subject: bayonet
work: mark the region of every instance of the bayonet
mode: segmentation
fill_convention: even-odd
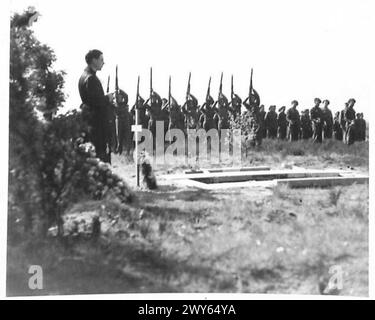
[[[223,73],[222,71],[221,76],[219,90],[219,95],[223,94],[222,93],[222,83],[223,77]]]
[[[168,101],[168,109],[171,110],[171,76],[169,76],[169,86]]]
[[[250,80],[249,95],[249,104],[251,104],[251,97],[253,90],[252,77],[253,79],[253,68],[251,68],[251,75]]]
[[[208,86],[206,97],[206,103],[210,95],[210,89],[211,81],[211,77],[210,75]]]
[[[150,69],[150,101],[152,96],[153,91],[152,80],[152,66]]]
[[[233,101],[234,95],[233,80],[233,75],[231,75],[231,98]]]
[[[136,107],[138,107],[139,99],[139,90],[140,76],[138,76],[137,85],[136,100]]]
[[[116,69],[115,82],[115,87],[116,97],[119,93],[118,78],[118,65],[116,65]]]
[[[119,94],[118,77],[118,65],[116,65],[115,83],[115,91],[117,107],[119,107]],[[116,139],[118,145],[119,137],[119,132],[118,117],[117,110],[115,113],[115,121]]]
[[[189,72],[188,84],[187,87],[186,99],[187,101],[190,94],[190,84],[191,76],[191,72]]]

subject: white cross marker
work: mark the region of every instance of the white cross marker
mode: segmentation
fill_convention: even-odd
[[[135,114],[135,125],[132,125],[131,128],[132,132],[136,133],[135,134],[135,154],[136,154],[135,158],[136,174],[137,185],[139,188],[139,173],[138,154],[138,133],[141,132],[142,132],[142,125],[138,125],[138,110],[136,105]]]

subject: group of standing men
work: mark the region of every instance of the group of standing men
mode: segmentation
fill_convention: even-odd
[[[291,108],[286,111],[285,106],[281,107],[276,114],[276,106],[272,105],[267,113],[264,110],[264,105],[260,106],[259,117],[262,124],[262,138],[278,138],[282,140],[287,139],[294,141],[301,139],[308,139],[312,138],[314,142],[320,143],[325,139],[329,139],[333,138],[344,142],[349,145],[357,141],[364,141],[366,138],[366,123],[363,117],[363,113],[356,113],[353,107],[356,101],[352,98],[345,104],[345,108],[341,111],[336,112],[334,118],[331,111],[328,107],[330,103],[327,99],[322,102],[319,98],[314,98],[314,105],[310,110],[305,108],[301,113],[297,110],[298,102],[293,99]],[[323,107],[319,106],[323,103]]]
[[[180,106],[171,94],[171,79],[169,83],[169,94],[168,99],[163,99],[152,88],[152,73],[151,75],[150,96],[146,101],[137,93],[136,103],[129,109],[128,96],[125,92],[117,88],[117,74],[116,78],[116,91],[114,92],[105,94],[101,83],[96,74],[104,65],[103,53],[98,50],[90,50],[85,57],[87,66],[79,81],[79,91],[82,101],[81,106],[83,117],[88,125],[88,140],[94,144],[97,155],[102,161],[110,162],[110,152],[130,154],[133,144],[133,135],[130,126],[135,123],[150,130],[155,140],[156,126],[156,121],[164,121],[164,135],[171,129],[179,129],[185,132],[189,129],[198,129],[202,128],[207,131],[213,129],[222,130],[240,126],[244,135],[250,140],[252,145],[260,145],[263,138],[274,138],[295,140],[312,138],[316,142],[320,142],[324,139],[334,138],[351,144],[356,140],[365,140],[366,123],[363,119],[363,114],[356,114],[353,108],[355,100],[351,99],[347,102],[344,110],[335,114],[334,119],[328,106],[329,100],[323,100],[324,107],[320,108],[321,101],[318,97],[314,101],[314,106],[311,110],[305,109],[300,115],[297,109],[298,102],[293,99],[291,108],[287,110],[283,105],[276,114],[276,106],[272,105],[266,114],[263,105],[260,105],[260,97],[252,85],[252,74],[250,82],[249,95],[244,102],[233,90],[233,77],[231,88],[231,101],[222,93],[222,75],[221,78],[218,99],[214,100],[210,93],[211,77],[209,81],[205,102],[200,106],[197,99],[190,92],[190,75],[184,104]],[[243,114],[241,111],[243,106],[247,109]],[[134,119],[137,113],[139,119]]]

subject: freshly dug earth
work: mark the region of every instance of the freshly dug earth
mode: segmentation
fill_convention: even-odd
[[[8,246],[7,295],[73,294],[87,293],[178,292],[221,292],[322,294],[335,270],[342,270],[343,289],[325,293],[356,296],[368,296],[368,206],[369,198],[368,185],[357,185],[320,189],[256,188],[244,188],[210,191],[193,188],[162,185],[155,191],[140,189],[135,191],[136,201],[131,207],[109,199],[102,201],[86,201],[73,205],[66,214],[66,229],[69,234],[62,243],[52,238],[38,242],[24,241]],[[282,144],[283,149],[273,141],[266,141],[260,150],[249,150],[243,165],[266,165],[276,169],[295,165],[307,168],[342,168],[368,174],[368,143],[355,144],[352,149],[342,144],[329,142],[319,146],[308,144]],[[115,156],[113,160],[114,171],[126,179],[130,186],[135,186],[134,165],[124,157]],[[28,290],[28,265],[42,265],[44,290]],[[172,167],[166,165],[155,168],[156,175],[181,172],[189,167],[182,165]],[[99,239],[91,239],[91,222],[94,216],[100,217],[102,234]],[[204,163],[202,167],[217,166]]]

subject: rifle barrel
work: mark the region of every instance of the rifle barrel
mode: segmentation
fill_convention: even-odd
[[[206,102],[210,94],[210,87],[211,81],[211,77],[210,75],[208,87],[207,91],[206,100]]]
[[[119,90],[118,83],[118,65],[116,65],[116,71],[115,86],[115,90],[117,94]]]
[[[232,99],[234,95],[233,80],[233,75],[231,75],[231,95]]]
[[[151,98],[153,90],[152,81],[152,66],[150,69],[150,98]]]
[[[219,93],[222,93],[222,85],[223,75],[223,71],[221,74],[220,86],[219,89]]]

